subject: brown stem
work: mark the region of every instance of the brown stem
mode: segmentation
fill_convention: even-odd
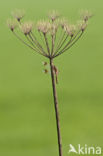
[[[53,69],[53,59],[50,58],[50,66],[51,72],[52,86],[53,90],[54,104],[55,109],[56,121],[57,130],[58,144],[59,152],[59,156],[62,156],[62,144],[61,139],[60,128],[60,124],[59,115],[58,106],[57,95],[56,90],[55,77]]]

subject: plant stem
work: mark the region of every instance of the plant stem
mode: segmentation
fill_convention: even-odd
[[[62,156],[62,144],[61,140],[60,127],[59,113],[58,108],[58,104],[57,95],[56,88],[55,77],[53,69],[53,59],[50,58],[50,68],[51,72],[52,86],[53,90],[54,104],[55,109],[56,123],[57,130],[58,144],[59,152],[59,156]]]

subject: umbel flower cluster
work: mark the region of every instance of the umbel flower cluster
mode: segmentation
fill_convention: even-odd
[[[67,19],[60,16],[58,12],[54,11],[51,11],[48,15],[48,19],[46,20],[41,20],[36,23],[35,23],[31,21],[22,22],[22,20],[25,14],[24,11],[19,10],[15,10],[12,14],[13,18],[12,19],[8,19],[7,23],[10,29],[17,38],[23,43],[27,46],[29,47],[36,52],[48,58],[52,58],[52,59],[60,55],[66,51],[75,44],[82,35],[84,32],[88,24],[88,22],[89,18],[93,15],[87,11],[82,12],[81,19],[74,25],[75,24],[70,24]],[[25,38],[23,37],[24,35],[25,37]]]

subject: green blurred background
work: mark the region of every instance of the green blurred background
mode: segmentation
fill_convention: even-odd
[[[58,154],[56,132],[54,108],[52,94],[51,82],[50,75],[46,75],[42,72],[43,68],[42,61],[47,61],[45,58],[35,53],[31,52],[33,51],[21,44],[9,30],[6,25],[6,20],[10,15],[11,11],[17,9],[25,9],[27,15],[26,19],[36,20],[46,16],[47,12],[50,10],[55,9],[68,18],[73,21],[79,18],[78,12],[82,9],[88,9],[92,11],[95,16],[91,19],[88,27],[84,35],[72,49],[56,59],[55,58],[55,63],[58,67],[60,72],[59,75],[59,83],[57,86],[61,120],[61,126],[64,156],[68,156],[69,144],[72,144],[76,147],[80,143],[83,147],[86,143],[89,146],[93,145],[96,146],[103,146],[103,47],[103,29],[103,0],[37,0],[1,0],[0,3],[0,156],[39,156],[57,156]]]

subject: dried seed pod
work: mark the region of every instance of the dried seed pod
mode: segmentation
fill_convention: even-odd
[[[27,35],[32,31],[33,27],[33,22],[26,22],[20,25],[20,27],[21,31],[26,35]]]
[[[17,19],[17,21],[21,22],[19,21],[24,17],[25,13],[25,11],[23,10],[19,10],[17,9],[11,13],[13,17]]]
[[[84,31],[86,28],[88,24],[88,23],[83,20],[82,20],[78,22],[78,28],[82,31]]]
[[[60,26],[64,29],[65,26],[69,24],[68,20],[65,18],[61,18],[63,19],[58,19],[58,22]]]
[[[14,30],[18,25],[16,20],[14,19],[8,19],[7,22],[7,24],[11,31],[15,31]]]
[[[51,23],[49,21],[41,20],[43,21],[38,21],[37,26],[38,31],[39,31],[45,34],[48,33],[51,27]]]
[[[55,35],[58,29],[58,24],[56,23],[52,23],[51,26],[50,33],[51,35]]]
[[[92,13],[87,10],[83,10],[85,11],[81,11],[81,17],[85,22],[89,21],[87,20],[93,16]]]
[[[51,20],[54,21],[58,18],[59,18],[60,15],[57,11],[53,10],[54,11],[50,11],[48,15]]]
[[[76,30],[76,26],[74,25],[66,25],[65,24],[64,29],[68,35],[72,37],[74,34]]]

